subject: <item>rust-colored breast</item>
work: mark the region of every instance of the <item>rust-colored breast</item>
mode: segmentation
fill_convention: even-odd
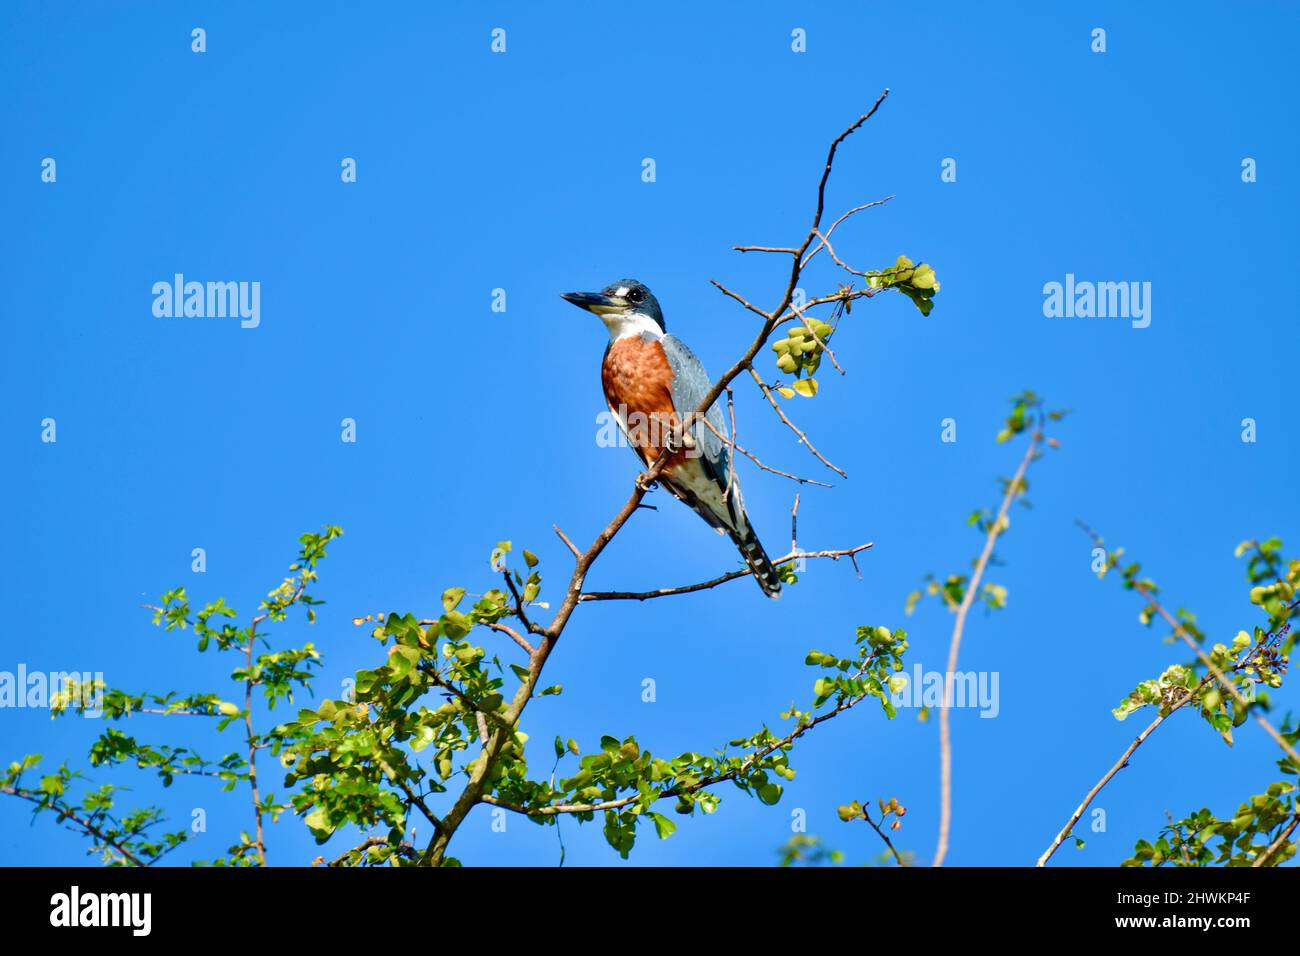
[[[671,395],[672,373],[661,343],[656,340],[633,336],[612,343],[606,353],[601,372],[603,389],[608,405],[624,424],[630,442],[647,464],[654,462],[661,452],[665,436],[670,435],[677,419]],[[680,452],[665,465],[664,472],[672,472],[684,455]]]

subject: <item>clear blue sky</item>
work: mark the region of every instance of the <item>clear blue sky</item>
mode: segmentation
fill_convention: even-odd
[[[875,542],[857,580],[847,563],[817,565],[777,603],[748,582],[678,600],[582,608],[546,671],[566,692],[528,710],[539,774],[557,732],[594,748],[601,734],[636,734],[654,752],[707,751],[810,699],[806,650],[848,648],[859,623],[908,627],[912,662],[941,669],[952,619],[935,605],[904,619],[903,600],[926,573],[964,570],[980,545],[965,516],[994,501],[1020,450],[992,442],[1009,395],[1030,386],[1072,412],[1000,551],[1009,609],[972,618],[960,666],[1000,674],[1000,716],[957,711],[952,864],[1029,864],[1139,727],[1109,709],[1181,655],[1138,626],[1135,597],[1093,578],[1078,516],[1128,548],[1217,641],[1259,621],[1231,548],[1242,538],[1277,533],[1296,546],[1295,305],[1282,286],[1297,255],[1295,4],[1088,5],[1090,9],[930,3],[921,8],[830,2],[664,5],[532,5],[5,4],[0,13],[0,285],[3,477],[0,670],[101,670],[114,687],[192,691],[220,686],[230,661],[194,655],[192,641],[153,630],[139,604],[176,585],[249,611],[286,570],[299,532],[338,522],[347,532],[322,568],[320,623],[282,627],[284,641],[314,639],[326,656],[321,693],[380,658],[377,645],[348,621],[365,611],[431,611],[445,586],[492,587],[488,552],[503,537],[540,554],[552,598],[571,567],[551,522],[587,543],[628,495],[634,456],[595,445],[603,328],[557,296],[632,275],[655,289],[671,328],[718,374],[752,336],[753,320],[707,284],[713,276],[770,306],[784,283],[784,261],[729,252],[734,243],[797,243],[806,228],[826,143],[889,86],[890,101],[843,149],[829,195],[830,212],[897,193],[843,228],[836,248],[862,267],[883,267],[901,253],[934,263],[943,287],[929,319],[894,294],[856,308],[834,343],[848,376],[827,374],[817,399],[790,401],[791,413],[851,478],[803,493],[799,541],[809,549]],[[838,803],[895,794],[910,810],[899,843],[929,858],[937,822],[937,725],[864,707],[811,733],[792,757],[799,774],[775,809],[725,789],[718,814],[687,820],[668,842],[643,833],[633,864],[773,864],[795,808],[855,862],[877,855],[874,834],[837,822]],[[1273,746],[1251,725],[1229,750],[1201,723],[1182,715],[1154,737],[1100,799],[1109,827],[1063,861],[1113,865],[1165,821],[1205,805],[1224,813],[1275,778]],[[635,588],[705,579],[735,566],[734,549],[661,492],[600,560],[592,587]],[[192,279],[260,281],[261,323],[153,317],[151,285],[180,271]],[[1042,286],[1065,278],[1152,282],[1152,323],[1044,318]],[[513,817],[504,835],[477,810],[452,849],[465,863],[555,864],[555,833]],[[0,709],[4,760],[35,750],[80,765],[99,724]],[[180,782],[162,797],[180,825],[204,806],[210,828],[175,860],[218,856],[246,824],[247,808],[202,782]],[[0,861],[77,862],[81,840],[0,801]],[[741,441],[787,470],[818,471],[751,388],[737,397]],[[741,471],[753,522],[774,555],[788,543],[792,484],[749,467]],[[268,835],[273,861],[305,862],[318,852],[301,822],[287,818]],[[564,826],[569,864],[619,863],[597,829]],[[134,718],[126,729],[144,741],[200,741],[193,728]],[[93,776],[135,783],[142,800],[159,795],[133,772]],[[507,29],[508,53],[489,52],[491,28]],[[358,183],[340,183],[341,158],[357,159]],[[206,548],[208,573],[190,573],[192,548]],[[343,417],[357,419],[358,443],[339,441]],[[1258,160],[1258,183],[1241,182],[1242,158]],[[41,183],[42,158],[57,159],[57,184]],[[58,444],[40,442],[45,417],[58,420]],[[1090,52],[1092,28],[1107,29],[1107,53]],[[207,29],[207,53],[190,52],[194,26]],[[939,441],[945,417],[958,420],[958,442]],[[1258,420],[1258,442],[1240,441],[1244,417]],[[958,182],[940,182],[944,158],[958,160]],[[790,51],[793,28],[807,29],[807,53]],[[641,182],[642,158],[657,160],[657,183]],[[495,287],[507,289],[508,312],[489,310]],[[657,703],[640,700],[645,677],[657,681]],[[836,283],[824,268],[808,291]]]

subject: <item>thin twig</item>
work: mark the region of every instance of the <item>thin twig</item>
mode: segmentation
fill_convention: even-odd
[[[635,600],[639,601],[696,592],[713,588],[725,583],[748,576],[753,573],[751,569],[745,568],[724,574],[709,580],[686,586],[663,588],[650,591],[636,592],[617,591],[585,592],[579,597],[582,602],[617,600]],[[798,558],[825,558],[836,560],[846,557],[852,559],[859,553],[872,547],[873,543],[869,542],[853,548],[830,551],[804,552],[796,550],[772,561],[773,565],[777,566]]]
[[[824,482],[789,473],[773,467],[766,464],[755,455],[735,442],[733,449],[748,458],[760,469],[796,482],[800,484],[808,484],[826,488],[835,487],[830,483]],[[700,421],[721,440],[719,441],[728,442],[727,436],[718,430],[708,419],[704,418]]]
[[[533,650],[533,646],[516,631],[512,628],[499,622],[484,621],[483,623],[491,629],[498,632],[506,634],[531,657]]]
[[[866,821],[879,836],[895,859],[900,867],[905,867],[909,865],[894,846],[888,836],[876,822],[872,820],[866,807],[863,807],[862,819]]]
[[[770,315],[750,302],[738,293],[725,286],[716,280],[710,278],[709,282],[729,297],[741,304],[746,309],[766,319],[770,319]]]
[[[810,322],[801,309],[791,301],[790,306],[791,310],[796,314],[806,329],[812,336],[815,342],[830,358],[835,369],[842,375],[846,374],[845,370],[839,364],[833,351],[828,345],[816,332]]]
[[[43,797],[25,789],[6,786],[0,786],[0,794],[14,796],[32,803],[43,809],[47,809],[55,813],[60,821],[66,819],[71,821],[103,844],[121,854],[123,858],[135,866],[145,867],[150,864],[144,862],[118,841],[108,836],[95,824],[73,812],[68,808],[46,803]]]
[[[390,846],[387,837],[370,836],[360,844],[350,849],[325,865],[329,867],[341,867],[354,854],[362,853],[368,849],[377,846]],[[392,847],[394,853],[406,859],[415,859],[418,855],[412,846],[404,843]]]
[[[1141,581],[1133,581],[1133,590],[1139,593],[1196,655],[1220,686],[1230,694],[1240,709],[1249,712],[1252,717],[1299,768],[1300,754],[1271,723],[1256,710],[1238,688],[1204,651],[1200,645],[1186,630],[1181,622],[1176,619],[1159,600],[1151,589]],[[1104,543],[1099,535],[1089,527],[1079,522],[1081,526],[1097,547],[1104,547]]]
[[[798,252],[798,249],[791,247],[744,246],[732,246],[733,250],[743,252],[754,252],[777,253],[793,254]]]
[[[553,525],[553,529],[574,556],[577,558],[581,558],[581,553],[577,547],[559,527],[558,525]]]
[[[1135,752],[1155,730],[1177,711],[1193,699],[1206,682],[1204,679],[1196,689],[1188,693],[1170,707],[1168,711],[1159,715],[1132,741],[1114,764],[1087,793],[1079,805],[1048,847],[1038,859],[1035,865],[1042,868],[1072,832],[1074,827],[1100,792],[1118,772],[1128,766],[1129,760]]]
[[[791,554],[798,554],[797,535],[797,514],[800,502],[800,493],[797,492],[793,504],[791,514]]]
[[[867,273],[853,268],[849,266],[839,258],[829,240],[827,236],[823,236],[819,233],[823,246],[831,256],[836,265],[848,272],[863,278],[869,278]]]
[[[525,610],[525,604],[511,575],[510,569],[502,568],[502,575],[513,598],[515,605],[514,612],[529,633],[539,634],[543,633],[543,629],[529,619]]]
[[[1248,711],[1252,717],[1278,745],[1296,765],[1300,768],[1300,756],[1295,749],[1276,729],[1271,723],[1257,711],[1229,678],[1210,658],[1199,645],[1186,631],[1182,624],[1160,603],[1146,586],[1137,581],[1133,589],[1144,596],[1161,616],[1188,645],[1195,653],[1221,687],[1231,695],[1239,707]]]
[[[824,236],[829,237],[841,223],[857,213],[869,208],[881,205],[896,197],[891,194],[890,196],[851,208],[837,219],[826,231]],[[811,250],[803,260],[804,269],[825,245],[819,245]]]
[[[872,694],[865,692],[858,696],[845,698],[833,709],[800,725],[784,737],[768,744],[753,753],[735,769],[700,780],[690,785],[673,787],[656,795],[655,800],[692,794],[730,780],[744,777],[755,762],[778,750],[785,750],[812,728],[852,708]],[[642,793],[638,792],[630,796],[593,804],[551,804],[530,808],[506,802],[490,794],[482,796],[484,802],[528,816],[551,816],[618,809],[643,799]]]
[[[245,680],[245,696],[244,719],[248,749],[248,776],[255,819],[255,844],[259,863],[264,867],[266,863],[266,856],[263,820],[256,766],[257,741],[252,719],[252,695],[255,682],[251,676],[253,672],[253,648],[255,640],[256,626],[262,618],[254,618],[250,625],[248,642],[246,652],[246,672],[249,676]],[[301,593],[302,587],[297,592]]]
[[[772,395],[770,387],[765,383],[751,365],[745,367],[759,386],[771,406],[776,412],[780,418],[798,437],[800,442],[820,461],[826,466],[847,479],[847,473],[824,457],[812,444],[805,433],[798,428],[786,415]]]
[[[961,642],[968,613],[978,595],[980,585],[997,539],[1005,530],[1008,512],[1015,497],[1020,493],[1025,474],[1036,453],[1042,437],[1041,427],[1034,427],[1028,448],[1007,488],[996,517],[989,529],[984,545],[957,611],[951,638],[944,683],[943,701],[939,711],[941,780],[940,789],[940,829],[933,866],[941,867],[948,849],[951,820],[951,769],[952,755],[950,721],[953,682]]]

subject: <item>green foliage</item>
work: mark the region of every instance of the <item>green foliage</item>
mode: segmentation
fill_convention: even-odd
[[[91,744],[87,758],[92,769],[131,766],[154,773],[166,788],[180,775],[210,778],[228,792],[241,785],[252,788],[253,774],[248,755],[265,749],[275,756],[297,738],[283,726],[257,733],[250,710],[215,693],[138,693],[69,679],[51,701],[52,715],[83,714],[95,707],[112,724],[137,715],[210,719],[217,734],[236,727],[244,753],[232,751],[211,760],[189,748],[148,742],[109,725]],[[302,534],[297,560],[290,566],[290,575],[270,591],[246,627],[234,623],[239,613],[220,598],[195,610],[184,587],[167,592],[153,610],[153,622],[167,632],[193,630],[198,652],[237,652],[240,661],[228,674],[246,701],[259,689],[268,709],[294,700],[295,690],[308,689],[321,658],[311,642],[296,648],[273,649],[258,626],[281,622],[295,605],[305,606],[310,623],[320,602],[309,593],[329,543],[343,532],[329,525],[320,533]],[[32,755],[11,765],[0,791],[35,803],[37,813],[53,812],[58,820],[89,837],[93,848],[108,865],[151,865],[188,838],[187,831],[150,836],[164,818],[160,807],[143,807],[118,815],[114,807],[117,788],[109,784],[89,789],[82,775],[63,766],[34,789],[23,785],[22,776],[41,758]],[[264,848],[259,838],[242,832],[225,857],[213,861],[214,865],[253,865],[263,861]],[[272,795],[257,794],[256,814],[274,821],[287,808]],[[73,789],[84,794],[73,800]]]
[[[216,733],[238,727],[245,750],[210,760],[187,748],[145,741],[110,725],[91,745],[91,767],[132,766],[155,773],[166,787],[182,774],[211,778],[227,790],[242,786],[256,793],[257,835],[242,833],[216,865],[256,865],[265,861],[260,822],[292,809],[322,844],[350,826],[370,834],[331,865],[406,865],[456,861],[412,845],[421,817],[439,836],[447,825],[429,804],[454,786],[476,786],[474,800],[506,807],[538,823],[553,825],[563,815],[585,822],[600,818],[607,842],[626,858],[644,821],[661,840],[673,835],[678,824],[655,805],[670,799],[677,814],[712,813],[722,798],[710,788],[726,782],[764,804],[776,804],[794,773],[788,756],[795,740],[817,723],[874,696],[892,718],[889,687],[907,646],[905,633],[875,627],[859,629],[856,652],[844,658],[814,651],[807,662],[823,672],[815,682],[812,709],[782,714],[793,726],[782,736],[764,727],[708,754],[687,752],[670,759],[655,756],[632,736],[603,736],[599,748],[585,753],[574,738],[555,738],[552,772],[542,781],[531,776],[518,714],[528,699],[556,696],[560,685],[538,687],[538,663],[504,662],[473,637],[512,617],[527,625],[527,607],[542,607],[540,561],[532,551],[522,551],[526,574],[508,567],[512,544],[502,540],[493,553],[492,564],[508,586],[471,597],[462,586],[442,591],[440,616],[430,621],[391,612],[371,633],[384,648],[384,662],[356,673],[350,697],[305,708],[268,730],[257,731],[252,710],[214,693],[138,693],[70,681],[53,700],[53,713],[84,713],[94,698],[112,724],[138,714],[211,720]],[[249,702],[258,690],[268,711],[310,687],[321,659],[313,644],[273,648],[260,628],[284,620],[291,607],[302,604],[314,621],[316,567],[340,529],[328,527],[320,534],[305,534],[292,573],[273,589],[246,626],[223,598],[197,607],[182,587],[168,592],[153,610],[153,621],[166,631],[194,631],[198,651],[236,652],[240,657],[229,675]],[[74,804],[67,795],[80,776],[64,768],[28,788],[22,777],[40,758],[31,757],[10,767],[3,792],[30,800],[89,833],[108,863],[149,864],[186,839],[184,832],[153,840],[147,834],[163,817],[157,808],[135,811],[121,821],[111,817],[113,787],[94,789]],[[257,792],[253,756],[261,751],[277,759],[283,770],[284,797]],[[577,761],[565,775],[559,772],[564,761]]]
[[[1190,663],[1170,665],[1157,679],[1144,681],[1113,711],[1121,721],[1136,710],[1152,705],[1163,718],[1177,709],[1190,706],[1231,746],[1233,728],[1243,725],[1255,707],[1268,708],[1267,688],[1279,688],[1285,676],[1294,637],[1290,634],[1292,620],[1300,610],[1295,592],[1300,583],[1300,559],[1284,559],[1281,539],[1241,541],[1236,550],[1237,557],[1248,556],[1246,575],[1250,602],[1264,610],[1267,623],[1238,631],[1229,644],[1217,643],[1205,650],[1206,636],[1197,625],[1195,615],[1181,608],[1171,615],[1158,602],[1159,587],[1135,562],[1123,563],[1123,547],[1106,552],[1101,537],[1089,532],[1105,559],[1096,570],[1100,579],[1117,568],[1125,588],[1141,595],[1146,601],[1138,620],[1146,627],[1159,617],[1172,627],[1167,644],[1186,637],[1199,652]],[[1219,818],[1205,807],[1178,821],[1171,821],[1154,840],[1139,840],[1125,866],[1278,866],[1296,854],[1295,832],[1300,823],[1296,783],[1287,779],[1271,784],[1264,793],[1251,796],[1231,817]],[[1277,762],[1282,773],[1294,777],[1300,768],[1288,754]],[[1280,735],[1293,749],[1300,739],[1300,731],[1284,725]]]
[[[827,847],[820,837],[804,834],[795,834],[778,851],[780,858],[779,866],[786,867],[798,865],[817,866],[827,864],[838,865],[844,861],[844,852]]]
[[[1267,623],[1236,632],[1230,643],[1217,643],[1205,650],[1206,636],[1197,625],[1195,615],[1181,608],[1172,616],[1178,625],[1165,639],[1168,644],[1179,640],[1178,629],[1192,638],[1227,681],[1227,687],[1198,656],[1188,663],[1171,665],[1158,678],[1142,681],[1113,711],[1120,721],[1143,707],[1154,706],[1158,714],[1166,715],[1178,708],[1194,704],[1203,719],[1229,744],[1233,743],[1232,730],[1247,721],[1252,706],[1268,707],[1268,688],[1280,688],[1287,669],[1290,644],[1290,620],[1297,612],[1295,589],[1300,583],[1300,560],[1286,560],[1282,555],[1282,542],[1275,538],[1263,542],[1247,541],[1237,546],[1237,556],[1249,555],[1247,574],[1250,602],[1264,609]],[[1147,627],[1159,616],[1158,585],[1143,573],[1137,562],[1123,563],[1124,548],[1109,551],[1097,572],[1099,579],[1117,569],[1124,586],[1147,599],[1138,619]],[[1247,702],[1244,707],[1228,687],[1234,688]],[[1099,548],[1105,543],[1094,534],[1094,542]]]
[[[148,865],[157,862],[187,839],[187,831],[154,833],[164,818],[161,809],[154,807],[134,808],[123,814],[117,811],[116,799],[119,788],[109,785],[91,787],[81,774],[62,765],[54,772],[28,783],[27,775],[43,762],[40,754],[32,754],[10,764],[0,776],[0,793],[22,799],[33,804],[35,814],[52,813],[56,822],[88,837],[90,844],[89,852],[98,856],[106,866]]]
[[[357,674],[354,700],[326,701],[277,731],[295,742],[284,750],[285,787],[301,787],[292,801],[321,843],[346,825],[387,828],[387,846],[394,854],[408,837],[409,808],[446,791],[453,777],[473,777],[486,751],[469,754],[488,728],[506,736],[485,774],[484,799],[548,826],[564,815],[585,823],[600,818],[606,841],[625,858],[634,846],[640,822],[649,821],[661,840],[676,831],[674,820],[653,808],[659,801],[671,799],[678,814],[712,813],[721,799],[706,788],[725,781],[763,803],[776,804],[782,793],[780,781],[794,778],[787,758],[794,741],[823,713],[845,709],[872,695],[892,717],[888,678],[901,667],[906,635],[881,628],[860,628],[857,655],[846,659],[813,651],[808,663],[836,673],[817,679],[812,712],[792,710],[783,716],[795,725],[784,738],[764,727],[708,755],[689,751],[670,759],[655,756],[633,737],[602,736],[598,749],[585,754],[574,738],[553,740],[554,767],[548,780],[531,779],[526,751],[528,736],[510,724],[507,690],[534,679],[529,667],[503,664],[465,636],[475,627],[496,622],[511,612],[510,599],[500,590],[487,591],[466,614],[455,610],[465,593],[458,588],[444,592],[444,614],[435,621],[420,622],[412,615],[390,615],[374,636],[389,648],[386,665]],[[354,863],[407,862],[404,858],[370,849]],[[535,597],[530,584],[541,579],[534,570],[524,582],[523,598]],[[566,777],[553,772],[573,756],[578,764]]]
[[[778,389],[784,397],[791,398],[797,393],[809,398],[816,394],[817,386],[813,376],[820,366],[825,350],[836,329],[830,324],[814,318],[807,318],[807,324],[792,324],[787,331],[786,338],[776,338],[769,346],[776,354],[776,366],[783,372],[795,376],[796,381],[792,387]]]
[[[855,289],[850,285],[841,286],[837,293],[816,300],[809,305],[833,305],[829,322],[806,315],[801,309],[791,306],[799,322],[791,322],[784,338],[777,337],[768,346],[775,354],[775,364],[780,371],[795,378],[789,385],[778,385],[775,390],[788,400],[798,395],[809,398],[817,394],[820,385],[814,377],[843,316],[851,314],[853,304],[858,298],[871,296],[887,290],[895,290],[907,296],[926,317],[933,309],[933,298],[940,286],[932,267],[923,263],[916,265],[905,256],[899,256],[893,268],[857,274],[866,276],[865,289]]]
[[[928,316],[933,308],[933,297],[940,291],[940,285],[932,267],[924,263],[914,265],[908,257],[900,255],[891,269],[871,272],[867,273],[867,287],[873,290],[894,289],[906,295],[921,312],[924,316]]]
[[[1046,434],[1047,424],[1061,421],[1068,412],[1062,410],[1046,411],[1038,395],[1030,389],[1010,399],[1012,409],[996,437],[999,444],[1024,433],[1033,435],[1033,444],[1027,453],[1029,463],[1041,457],[1040,445],[1054,448],[1059,447],[1059,442]],[[1027,476],[1022,469],[1018,477],[998,479],[1004,501],[996,513],[986,508],[977,508],[969,514],[966,523],[983,536],[997,539],[1009,530],[1011,521],[1008,509],[1013,502],[1030,508],[1027,493],[1030,485]],[[937,597],[949,611],[956,612],[965,599],[971,575],[961,572],[948,575],[941,579],[929,573],[923,579],[923,587],[909,593],[904,604],[905,613],[911,615],[924,597]],[[992,582],[982,582],[977,597],[988,610],[1001,610],[1007,606],[1008,588]],[[998,563],[995,554],[990,557],[990,563]],[[972,566],[978,565],[978,559],[972,559]]]
[[[1221,818],[1204,808],[1166,826],[1153,841],[1139,840],[1135,846],[1133,856],[1123,862],[1123,866],[1155,866],[1196,867],[1219,865],[1234,867],[1251,866],[1278,866],[1296,856],[1297,846],[1293,837],[1300,814],[1295,781],[1280,781],[1270,784],[1264,793],[1255,795],[1241,804],[1232,816]],[[1288,736],[1294,745],[1300,735],[1293,733]]]

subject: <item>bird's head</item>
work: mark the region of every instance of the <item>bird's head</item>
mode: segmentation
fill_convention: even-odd
[[[647,286],[633,279],[624,279],[613,283],[598,293],[578,292],[562,293],[562,299],[599,316],[609,330],[612,341],[630,335],[649,333],[657,337],[662,336],[665,331],[662,313],[658,302]]]

